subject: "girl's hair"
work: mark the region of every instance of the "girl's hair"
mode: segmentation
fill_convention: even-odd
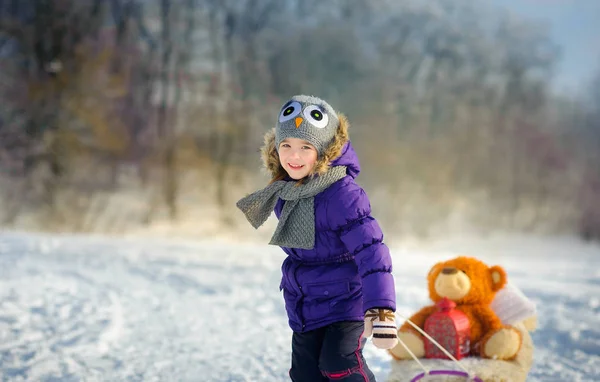
[[[277,174],[273,176],[269,183],[270,184],[275,183],[273,182],[279,181],[285,179],[286,175],[286,174],[277,173]]]

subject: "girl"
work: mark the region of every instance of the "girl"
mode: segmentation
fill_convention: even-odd
[[[362,355],[363,339],[373,334],[373,345],[383,349],[393,348],[397,343],[395,312],[395,293],[391,259],[388,247],[383,242],[383,234],[377,222],[371,215],[370,203],[364,190],[354,181],[360,170],[357,156],[348,138],[348,122],[344,116],[336,113],[328,103],[316,97],[299,95],[291,98],[281,109],[276,127],[265,136],[265,145],[262,149],[263,162],[273,178],[267,187],[241,199],[237,204],[255,228],[260,227],[274,210],[279,221],[270,243],[281,247],[287,256],[282,266],[282,278],[280,288],[283,292],[290,327],[293,331],[292,344],[292,362],[289,374],[293,382],[352,381],[371,382],[375,380]]]

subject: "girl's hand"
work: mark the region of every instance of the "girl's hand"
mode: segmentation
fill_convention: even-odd
[[[373,336],[372,341],[375,346],[381,349],[390,349],[394,347],[398,344],[397,329],[394,312],[389,309],[370,309],[365,313],[364,324],[365,324],[364,337],[368,338],[372,335]]]

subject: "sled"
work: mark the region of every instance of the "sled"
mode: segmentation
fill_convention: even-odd
[[[445,359],[414,358],[411,360],[391,360],[391,369],[387,381],[392,382],[464,382],[468,381],[479,382],[525,382],[533,361],[533,342],[529,331],[534,331],[536,324],[535,307],[515,286],[507,285],[497,296],[491,306],[505,324],[513,325],[522,334],[522,342],[521,347],[514,360],[509,361],[488,359],[472,356],[457,360],[435,341],[414,324],[413,327],[431,341],[451,359]],[[398,317],[412,324],[408,319],[396,313]]]

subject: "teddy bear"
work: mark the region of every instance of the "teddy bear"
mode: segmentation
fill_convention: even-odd
[[[480,260],[472,257],[461,256],[453,259],[435,264],[429,272],[427,278],[430,298],[435,304],[422,308],[409,319],[420,328],[424,330],[426,319],[437,311],[440,302],[450,300],[454,306],[468,318],[470,329],[470,355],[503,360],[511,360],[515,358],[521,346],[522,339],[521,334],[515,327],[503,324],[490,305],[496,294],[507,282],[506,271],[500,266],[488,266]],[[417,357],[421,358],[425,356],[425,338],[406,321],[398,330],[398,337]],[[397,360],[410,359],[410,355],[400,343],[388,351]]]

